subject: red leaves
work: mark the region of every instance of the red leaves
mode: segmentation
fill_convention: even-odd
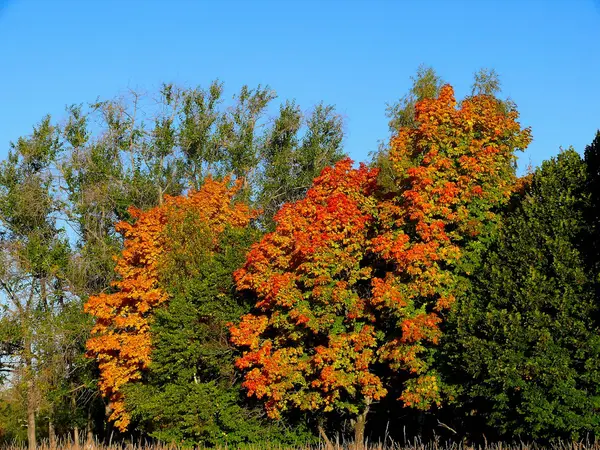
[[[381,380],[369,372],[375,356],[376,340],[373,327],[368,325],[373,319],[366,300],[357,294],[356,286],[369,278],[370,270],[359,265],[368,246],[377,204],[373,196],[377,171],[363,166],[353,170],[351,160],[345,159],[332,168],[325,169],[308,192],[305,199],[285,206],[276,216],[277,229],[253,247],[243,268],[236,273],[238,288],[251,290],[256,296],[258,315],[245,315],[239,324],[231,328],[232,342],[245,350],[237,365],[248,369],[244,383],[249,395],[265,397],[267,411],[271,417],[278,417],[281,411],[293,406],[302,409],[321,408],[328,411],[337,407],[349,397],[376,399],[386,395]],[[304,339],[314,340],[319,345],[304,347]],[[241,335],[253,336],[250,341],[240,339]],[[266,345],[274,350],[270,353],[263,351]]]
[[[437,343],[439,335],[438,325],[441,321],[440,317],[434,313],[427,314],[422,313],[412,317],[402,320],[400,327],[402,332],[400,342],[405,343],[414,343],[426,340]]]
[[[245,351],[237,366],[248,370],[244,384],[250,394],[265,399],[269,416],[276,417],[289,407],[329,411],[338,407],[355,412],[356,404],[380,398],[387,392],[375,368],[378,362],[387,362],[391,368],[411,374],[401,398],[407,406],[426,408],[439,401],[437,382],[422,354],[438,342],[443,311],[450,308],[458,292],[455,268],[467,240],[478,233],[485,220],[493,220],[491,209],[506,201],[514,184],[514,150],[526,147],[530,140],[529,130],[520,130],[516,112],[504,112],[495,97],[475,96],[457,105],[451,86],[443,86],[438,98],[425,100],[415,105],[416,128],[402,128],[391,142],[390,158],[399,180],[398,195],[390,199],[379,193],[375,178],[376,172],[365,167],[353,170],[349,159],[323,171],[303,200],[284,206],[276,216],[277,229],[252,248],[244,267],[235,274],[238,288],[255,294],[257,311],[231,328],[232,342]]]

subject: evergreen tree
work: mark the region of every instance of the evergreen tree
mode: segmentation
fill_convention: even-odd
[[[593,319],[598,307],[592,291],[592,283],[580,250],[588,239],[588,228],[583,213],[587,204],[585,164],[574,150],[569,150],[542,164],[523,193],[515,199],[514,207],[499,224],[496,234],[491,236],[481,257],[481,265],[475,268],[467,294],[459,299],[444,341],[445,369],[451,392],[467,426],[472,430],[482,430],[476,423],[484,423],[489,427],[485,432],[486,436],[527,439],[578,438],[588,432],[597,432],[599,427],[600,337]]]
[[[587,172],[587,191],[591,197],[586,212],[586,220],[592,231],[592,237],[589,243],[586,243],[583,249],[595,278],[595,290],[597,302],[600,298],[600,197],[600,129],[596,134],[595,138],[591,144],[586,147],[584,156]]]

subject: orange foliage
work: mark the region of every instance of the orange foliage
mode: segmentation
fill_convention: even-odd
[[[208,179],[198,192],[190,192],[188,196],[166,197],[163,205],[144,211],[132,208],[130,212],[135,221],[132,225],[123,221],[115,227],[124,236],[124,250],[117,260],[116,271],[120,279],[112,284],[117,291],[109,294],[103,293],[89,298],[84,309],[97,319],[87,344],[88,354],[98,361],[100,372],[100,391],[110,399],[112,410],[110,418],[121,431],[125,430],[129,424],[130,418],[126,410],[122,390],[123,385],[140,379],[144,370],[148,368],[152,347],[150,324],[153,309],[169,299],[159,282],[161,256],[168,252],[171,244],[164,232],[165,226],[183,220],[187,213],[193,212],[200,226],[207,226],[213,231],[215,238],[228,226],[246,227],[254,214],[246,205],[232,201],[238,187],[228,188],[228,180],[221,182]]]
[[[387,263],[390,270],[383,279],[374,278],[374,305],[394,318],[401,333],[381,346],[379,355],[393,367],[420,374],[417,379],[406,384],[402,399],[406,405],[427,408],[431,402],[438,402],[436,379],[427,373],[427,366],[417,358],[425,342],[437,343],[442,312],[450,307],[460,292],[455,269],[469,240],[478,235],[486,224],[493,220],[493,209],[506,202],[513,191],[516,181],[514,172],[515,150],[524,149],[531,140],[529,129],[520,129],[516,111],[506,113],[494,97],[481,95],[467,99],[457,108],[452,88],[447,85],[442,88],[438,98],[421,101],[415,107],[416,128],[402,128],[391,142],[390,159],[401,180],[400,195],[380,203],[380,231],[372,242],[373,248]]]
[[[514,185],[514,151],[526,147],[530,140],[529,130],[520,129],[516,112],[503,112],[497,99],[481,95],[466,100],[457,108],[451,86],[443,86],[439,97],[416,104],[417,127],[401,129],[391,142],[390,158],[399,180],[398,195],[385,199],[376,183],[377,171],[363,166],[354,170],[348,158],[321,173],[303,200],[284,206],[275,218],[276,229],[250,250],[245,266],[236,273],[237,287],[256,296],[256,311],[243,317],[240,323],[231,327],[231,342],[245,351],[236,366],[246,371],[243,385],[249,394],[265,400],[268,415],[275,418],[291,407],[307,410],[345,409],[353,413],[387,394],[383,379],[374,367],[383,361],[406,381],[401,398],[406,406],[425,408],[439,401],[438,381],[422,354],[439,341],[442,312],[449,308],[460,293],[455,269],[467,243],[493,218],[492,209],[507,200]]]

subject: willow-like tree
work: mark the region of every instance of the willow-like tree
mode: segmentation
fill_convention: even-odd
[[[332,165],[344,157],[342,149],[343,133],[342,120],[333,107],[322,104],[317,105],[309,117],[305,117],[295,102],[286,102],[280,109],[279,115],[267,132],[261,149],[262,165],[259,187],[258,203],[262,211],[264,226],[269,230],[273,225],[273,217],[283,204],[303,198],[310,187],[314,178],[318,176],[323,168]]]
[[[36,448],[36,416],[41,406],[41,399],[44,395],[43,385],[51,380],[45,377],[51,369],[51,360],[61,353],[61,334],[52,326],[54,317],[62,310],[68,300],[64,297],[65,269],[69,252],[66,238],[57,224],[56,215],[58,206],[54,196],[56,185],[52,172],[60,148],[57,130],[47,116],[34,130],[31,136],[21,138],[13,144],[7,158],[0,166],[0,288],[3,298],[0,308],[1,345],[9,358],[3,361],[11,370],[11,379],[14,389],[22,389],[26,403],[27,436],[30,450]]]

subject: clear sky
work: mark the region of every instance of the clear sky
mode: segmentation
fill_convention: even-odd
[[[517,103],[522,123],[533,128],[534,141],[520,163],[523,167],[529,160],[535,165],[571,144],[581,153],[600,126],[600,0],[559,0],[385,1],[365,0],[281,1],[89,0],[0,0],[0,157],[5,157],[9,142],[29,132],[45,113],[63,117],[65,104],[93,102],[97,97],[111,98],[131,88],[153,91],[164,81],[190,86],[204,86],[217,77],[225,83],[226,94],[232,95],[243,85],[269,84],[282,99],[295,98],[305,110],[321,100],[334,105],[345,118],[347,136],[344,147],[355,160],[366,160],[369,152],[377,148],[377,141],[388,138],[385,104],[403,96],[410,86],[410,77],[421,63],[433,66],[446,81],[454,85],[459,97],[467,92],[474,71],[482,67],[494,68],[501,76],[503,92]]]

